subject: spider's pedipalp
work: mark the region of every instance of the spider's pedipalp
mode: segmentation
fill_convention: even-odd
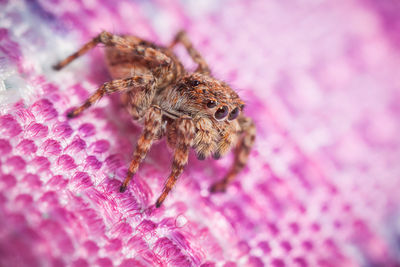
[[[140,137],[138,141],[137,140],[137,145],[133,154],[133,158],[129,167],[127,175],[123,183],[120,188],[120,192],[124,192],[133,176],[137,171],[140,164],[146,155],[150,148],[154,139],[156,139],[158,131],[160,130],[162,123],[162,113],[160,108],[156,106],[151,106],[147,111],[145,117],[144,128]]]
[[[179,118],[174,121],[174,125],[176,130],[176,141],[171,173],[170,174],[165,185],[162,193],[156,202],[156,208],[160,207],[163,202],[173,187],[183,170],[185,165],[187,164],[189,152],[193,141],[195,128],[193,122],[191,118]]]
[[[219,134],[217,130],[213,125],[211,120],[207,118],[200,118],[195,121],[196,134],[194,139],[193,146],[196,152],[198,159],[202,160],[210,156],[217,148],[215,140],[218,139]]]
[[[246,165],[251,149],[254,144],[256,131],[254,123],[251,118],[243,116],[239,116],[238,120],[241,130],[239,133],[241,135],[236,147],[235,151],[235,155],[234,162],[231,168],[225,177],[221,180],[213,184],[210,188],[211,193],[217,192],[221,192],[225,191],[228,185],[244,167]]]
[[[219,135],[216,139],[216,149],[214,152],[213,157],[214,159],[218,159],[225,155],[231,148],[233,145],[237,143],[238,137],[238,133],[240,130],[240,126],[238,122],[237,121],[233,121],[231,122],[222,122],[224,123],[224,127],[220,127],[219,131]]]

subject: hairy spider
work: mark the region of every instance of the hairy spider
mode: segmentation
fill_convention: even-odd
[[[187,163],[190,148],[195,149],[198,159],[202,160],[211,155],[216,159],[227,153],[230,148],[236,144],[234,163],[226,176],[209,188],[211,192],[224,191],[229,183],[245,165],[255,138],[255,127],[252,120],[242,114],[244,104],[237,94],[227,84],[212,77],[207,64],[189,40],[185,32],[181,31],[175,37],[172,43],[167,47],[160,46],[135,36],[115,35],[104,31],[87,43],[79,50],[54,66],[54,69],[59,70],[100,43],[105,45],[107,65],[113,80],[105,83],[79,107],[68,113],[67,117],[72,118],[77,116],[106,94],[121,92],[122,101],[133,118],[143,124],[143,130],[136,147],[125,179],[120,188],[121,193],[125,191],[130,181],[149,150],[154,140],[166,136],[167,144],[174,149],[172,169],[162,192],[156,202],[156,208],[161,205],[179,177]],[[192,59],[198,66],[194,73],[188,73],[172,50],[177,43],[183,44]]]

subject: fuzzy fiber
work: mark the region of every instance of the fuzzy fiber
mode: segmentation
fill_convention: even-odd
[[[400,6],[396,0],[312,0],[272,1],[254,0],[189,1],[25,0],[0,0],[0,266],[222,266],[226,267],[241,266],[400,266],[400,260],[400,35]],[[134,34],[165,45],[179,29],[185,29],[195,45],[209,63],[215,76],[229,83],[247,103],[246,113],[256,121],[258,135],[248,165],[224,194],[209,195],[208,187],[223,176],[232,161],[231,155],[219,160],[198,161],[192,152],[184,173],[162,207],[156,210],[153,205],[169,172],[172,159],[164,141],[155,144],[125,193],[119,193],[118,189],[124,177],[140,130],[120,105],[118,96],[105,97],[79,118],[67,120],[65,115],[70,108],[78,105],[108,79],[102,48],[97,48],[59,72],[52,71],[51,65],[73,52],[101,30]],[[183,49],[178,47],[177,52],[189,69],[194,67]]]

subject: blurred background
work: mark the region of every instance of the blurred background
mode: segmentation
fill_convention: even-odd
[[[283,266],[400,266],[400,118],[400,33],[400,3],[396,0],[298,0],[272,1],[224,0],[216,1],[174,0],[132,1],[82,0],[0,0],[0,266]],[[103,99],[79,118],[67,122],[65,115],[67,109],[78,105],[110,77],[106,70],[102,48],[95,49],[60,72],[54,72],[50,67],[103,30],[136,35],[164,45],[169,43],[177,31],[185,29],[191,40],[209,64],[215,77],[229,83],[246,102],[246,113],[256,121],[258,135],[248,165],[224,194],[210,195],[207,188],[225,174],[232,161],[231,155],[219,160],[198,161],[192,152],[185,171],[162,208],[157,210],[152,207],[170,170],[171,155],[163,141],[154,146],[125,194],[118,191],[140,131],[120,105],[118,96]],[[180,46],[176,52],[190,71],[195,66]]]

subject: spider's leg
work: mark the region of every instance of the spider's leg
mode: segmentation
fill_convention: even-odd
[[[194,48],[192,43],[188,37],[185,31],[179,31],[172,42],[169,47],[169,49],[171,49],[178,43],[182,43],[183,45],[186,49],[193,61],[198,64],[196,71],[202,73],[207,74],[211,73],[208,65],[199,52]]]
[[[132,36],[127,37],[125,36],[114,35],[108,32],[104,31],[95,37],[90,41],[84,45],[77,51],[57,64],[52,67],[56,70],[59,70],[63,68],[71,62],[84,54],[95,47],[100,43],[104,44],[107,47],[114,47],[118,49],[126,49],[136,53],[138,55],[143,57],[147,57],[150,59],[149,62],[156,66],[169,64],[169,59],[163,54],[159,52],[155,49],[147,45],[145,41],[144,41],[139,38]],[[143,43],[143,45],[140,44]]]
[[[256,132],[255,126],[252,120],[247,117],[242,116],[238,118],[240,125],[242,129],[242,134],[236,147],[235,152],[235,156],[233,165],[225,177],[211,186],[210,189],[211,192],[224,192],[227,186],[245,166],[247,162],[251,149],[254,143]]]
[[[130,90],[136,87],[149,88],[148,91],[152,91],[153,85],[154,82],[152,78],[143,76],[134,76],[136,77],[131,77],[123,79],[118,79],[105,83],[93,94],[79,107],[69,112],[67,116],[70,118],[76,117],[86,109],[90,107],[92,104],[100,99],[106,94],[110,94],[116,92],[122,92]]]
[[[129,167],[127,175],[123,183],[120,188],[120,192],[124,192],[133,176],[137,171],[140,164],[146,155],[150,148],[154,139],[156,139],[158,131],[160,130],[162,122],[162,113],[160,108],[156,106],[151,106],[147,111],[145,117],[144,128],[140,137],[138,140],[137,145],[133,154],[133,158]]]
[[[182,172],[185,165],[187,164],[189,152],[193,141],[194,135],[194,125],[191,118],[183,118],[183,117],[175,120],[174,124],[176,125],[176,142],[171,172],[164,187],[162,194],[159,197],[156,202],[156,208],[160,207],[163,202],[173,187]]]
[[[84,45],[77,51],[66,58],[57,64],[52,67],[56,70],[59,70],[63,68],[71,62],[84,54],[90,50],[97,46],[97,44],[102,43],[106,45],[111,45],[113,37],[113,35],[112,34],[105,31],[104,31],[98,35]]]

